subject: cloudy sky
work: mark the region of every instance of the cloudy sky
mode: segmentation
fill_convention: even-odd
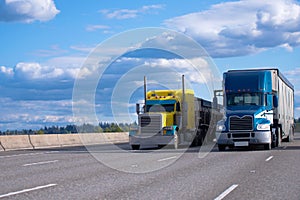
[[[204,1],[192,0],[187,3],[178,0],[170,1],[143,1],[139,0],[107,1],[90,0],[82,2],[77,1],[33,0],[0,0],[1,58],[0,63],[0,130],[38,128],[45,126],[70,124],[76,121],[89,122],[88,118],[76,115],[76,108],[86,108],[92,102],[99,121],[113,121],[117,115],[118,120],[127,119],[124,115],[134,112],[134,102],[141,100],[143,73],[148,75],[153,88],[158,82],[153,80],[161,77],[160,87],[181,87],[178,83],[180,79],[175,75],[184,73],[194,89],[198,85],[204,84],[205,77],[211,73],[206,67],[217,67],[218,75],[230,69],[277,67],[295,85],[295,118],[300,117],[300,66],[299,62],[300,48],[300,2],[296,0],[278,0],[274,1],[248,0],[234,1],[214,0]],[[94,83],[85,83],[99,75],[94,90],[94,97],[87,100],[74,98],[74,84],[83,84],[92,91]],[[167,33],[160,30],[154,36],[149,28],[141,32],[132,30],[145,28],[146,27],[156,27],[172,31]],[[188,40],[182,44],[182,34],[198,43],[206,51],[202,52]],[[208,97],[210,88],[204,86],[197,92],[199,96]],[[201,68],[197,77],[191,68],[195,63]],[[98,66],[110,66],[102,73]],[[147,49],[137,49],[152,46],[162,50]],[[132,86],[126,97],[124,89]],[[122,97],[122,92],[126,101],[119,101]],[[135,51],[128,53],[132,47]],[[113,108],[117,104],[123,106]],[[123,33],[129,31],[129,35]],[[125,85],[130,81],[131,85]]]

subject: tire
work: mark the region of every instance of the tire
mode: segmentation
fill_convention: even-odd
[[[294,130],[295,129],[291,128],[288,138],[288,142],[292,142],[294,139]]]
[[[269,144],[264,144],[264,150],[271,150],[272,147],[271,143],[267,143]]]
[[[288,137],[282,140],[284,142],[292,142],[294,139],[294,131],[292,127],[289,132],[289,133]]]
[[[277,133],[279,134],[277,134],[276,147],[278,147],[283,146],[281,145],[282,141],[282,126],[280,125]]]
[[[179,147],[179,136],[177,132],[174,134],[174,149],[178,149]]]
[[[139,150],[140,149],[140,145],[131,145],[132,150]]]
[[[225,151],[226,147],[225,145],[220,145],[219,143],[218,148],[218,150],[221,151]]]
[[[275,133],[274,135],[271,131],[271,148],[274,148],[278,146],[278,138],[277,140],[278,136],[277,138],[278,132],[278,128],[276,128]],[[266,147],[265,148],[265,150],[267,150],[269,149],[266,149]],[[265,147],[266,145],[265,143]]]

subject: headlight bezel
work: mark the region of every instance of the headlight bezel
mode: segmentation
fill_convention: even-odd
[[[218,132],[222,132],[226,130],[225,121],[226,120],[222,120],[217,122],[216,131]]]
[[[257,130],[270,130],[270,124],[268,123],[265,123],[261,124],[257,124]]]

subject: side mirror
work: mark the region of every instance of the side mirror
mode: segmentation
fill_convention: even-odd
[[[273,105],[276,109],[278,106],[278,98],[275,94],[273,97]]]
[[[218,101],[216,96],[214,96],[213,99],[213,107],[214,109],[218,109]]]
[[[140,104],[137,103],[136,106],[136,112],[139,116],[140,112]]]

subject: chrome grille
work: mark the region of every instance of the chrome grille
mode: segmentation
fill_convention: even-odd
[[[150,115],[146,114],[148,115],[141,115],[139,118],[139,123],[141,126],[141,134],[146,135],[154,135],[158,133],[161,130],[162,126],[162,119],[161,115]]]
[[[236,116],[232,116],[231,118],[230,116],[230,130],[242,130],[240,131],[244,130],[246,131],[253,130],[253,120],[252,116],[246,116],[239,118],[241,117]]]

